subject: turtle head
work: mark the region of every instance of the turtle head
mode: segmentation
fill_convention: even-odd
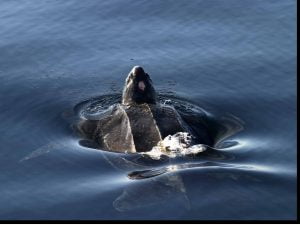
[[[128,105],[136,103],[138,104],[147,103],[151,104],[155,104],[156,100],[156,95],[155,90],[152,84],[152,81],[147,73],[145,73],[143,68],[139,66],[134,66],[130,72],[129,73],[126,79],[124,89],[123,88],[122,104]]]

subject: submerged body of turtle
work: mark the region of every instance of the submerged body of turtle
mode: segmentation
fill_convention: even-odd
[[[102,96],[79,103],[72,111],[76,113],[73,118],[71,113],[64,114],[73,126],[81,135],[79,142],[81,146],[104,150],[100,153],[113,167],[126,173],[128,178],[134,180],[147,179],[147,182],[135,182],[125,186],[123,193],[113,202],[114,208],[120,211],[126,211],[157,204],[161,207],[163,203],[171,200],[176,209],[190,209],[189,201],[183,178],[176,171],[192,168],[205,168],[209,167],[220,168],[236,168],[235,165],[213,162],[217,161],[231,160],[233,156],[229,153],[214,149],[234,145],[233,141],[221,142],[226,138],[234,134],[244,127],[236,117],[223,117],[217,120],[210,116],[199,107],[182,99],[161,95],[157,97],[150,78],[141,67],[133,67],[126,80],[121,103],[119,94]],[[202,144],[207,145],[207,150],[201,154],[201,161],[195,163],[196,157],[176,157],[187,155],[183,149],[193,154],[196,146],[196,153],[201,151]],[[22,162],[48,152],[53,148],[54,143],[36,151],[25,157]],[[164,154],[158,146],[163,145],[164,150],[171,150]],[[144,152],[140,154],[121,154],[127,152],[134,153]],[[169,157],[158,157],[165,154]]]
[[[174,172],[180,169],[202,167],[210,164],[203,163],[183,164],[171,162],[169,158],[185,155],[186,151],[193,154],[204,151],[203,146],[215,146],[219,141],[241,129],[240,124],[230,120],[225,120],[220,123],[216,123],[212,120],[208,122],[206,113],[199,108],[191,107],[185,102],[176,108],[176,102],[180,102],[179,98],[175,101],[167,100],[173,104],[166,104],[166,100],[158,99],[150,77],[141,67],[134,67],[128,74],[123,91],[121,103],[114,98],[114,102],[107,109],[101,101],[107,102],[105,98],[98,99],[99,104],[95,101],[86,102],[85,109],[91,109],[80,113],[80,120],[76,123],[76,127],[85,139],[80,141],[82,146],[110,151],[102,154],[112,166],[119,170],[126,171],[128,179],[143,179],[152,178],[145,182],[139,182],[132,186],[126,187],[122,194],[114,201],[113,206],[120,211],[126,211],[149,205],[160,204],[171,199],[175,204],[173,196],[177,196],[178,207],[189,209],[189,202],[182,177]],[[212,150],[203,152],[203,158],[223,160],[227,156],[220,152]],[[141,154],[115,154],[108,152],[129,153],[143,153]],[[168,155],[161,160],[152,159],[161,159],[160,155]],[[214,164],[211,166],[219,166]]]

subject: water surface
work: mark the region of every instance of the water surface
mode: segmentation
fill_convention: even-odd
[[[80,0],[56,1],[7,1],[0,2],[0,117],[1,121],[0,182],[0,219],[184,219],[214,219],[296,219],[296,7],[296,0],[260,0],[124,1],[111,0],[107,1]],[[229,156],[222,159],[198,156],[191,159],[176,159],[166,165],[190,163],[198,166],[188,169],[176,170],[150,179],[134,180],[127,178],[128,173],[142,168],[117,169],[109,159],[120,157],[103,151],[86,148],[79,144],[80,139],[73,131],[70,124],[75,106],[88,99],[109,94],[117,95],[121,93],[125,77],[133,65],[142,65],[151,76],[157,91],[163,95],[171,95],[199,106],[217,118],[233,116],[243,122],[243,130],[227,138],[227,142],[236,144],[222,149],[222,154]],[[160,169],[163,165],[154,163],[151,169]],[[215,163],[225,163],[231,166],[221,166]],[[185,196],[179,190],[185,189]]]

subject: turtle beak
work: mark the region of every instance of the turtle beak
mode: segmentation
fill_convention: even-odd
[[[138,84],[138,86],[139,90],[144,91],[146,86],[145,87],[145,83],[143,81],[139,81]]]

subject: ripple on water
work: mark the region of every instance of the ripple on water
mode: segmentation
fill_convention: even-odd
[[[190,154],[184,154],[184,151],[179,152],[175,151],[162,154],[157,154],[161,157],[152,157],[151,154],[143,153],[133,154],[137,156],[138,162],[131,157],[132,154],[117,154],[109,155],[105,154],[108,161],[110,161],[113,166],[120,165],[120,162],[127,164],[126,168],[134,174],[134,169],[149,168],[154,167],[154,170],[150,169],[149,177],[160,175],[167,172],[173,172],[188,168],[200,168],[208,165],[208,163],[195,164],[194,160],[206,160],[225,161],[232,160],[235,158],[233,154],[226,152],[226,149],[238,146],[239,142],[235,140],[229,140],[227,139],[243,129],[243,122],[239,119],[233,116],[225,116],[221,118],[217,118],[213,115],[194,103],[173,95],[159,94],[158,99],[159,103],[163,105],[170,105],[174,107],[188,124],[193,126],[193,122],[203,122],[210,127],[209,131],[214,135],[214,141],[213,145],[199,145],[194,147]],[[109,94],[107,95],[101,96],[86,100],[76,105],[74,108],[75,113],[78,117],[78,119],[91,120],[99,120],[110,106],[121,102],[121,94]],[[176,165],[176,170],[170,170],[170,167],[157,168],[165,162],[165,158],[172,158],[176,157],[176,160],[184,160],[181,165]],[[85,139],[80,139],[79,144],[85,147],[95,149],[102,149],[94,141]],[[231,168],[240,168],[241,165],[235,167],[232,163]],[[158,165],[153,162],[160,161],[162,164]],[[193,160],[192,164],[190,164],[189,160]]]

